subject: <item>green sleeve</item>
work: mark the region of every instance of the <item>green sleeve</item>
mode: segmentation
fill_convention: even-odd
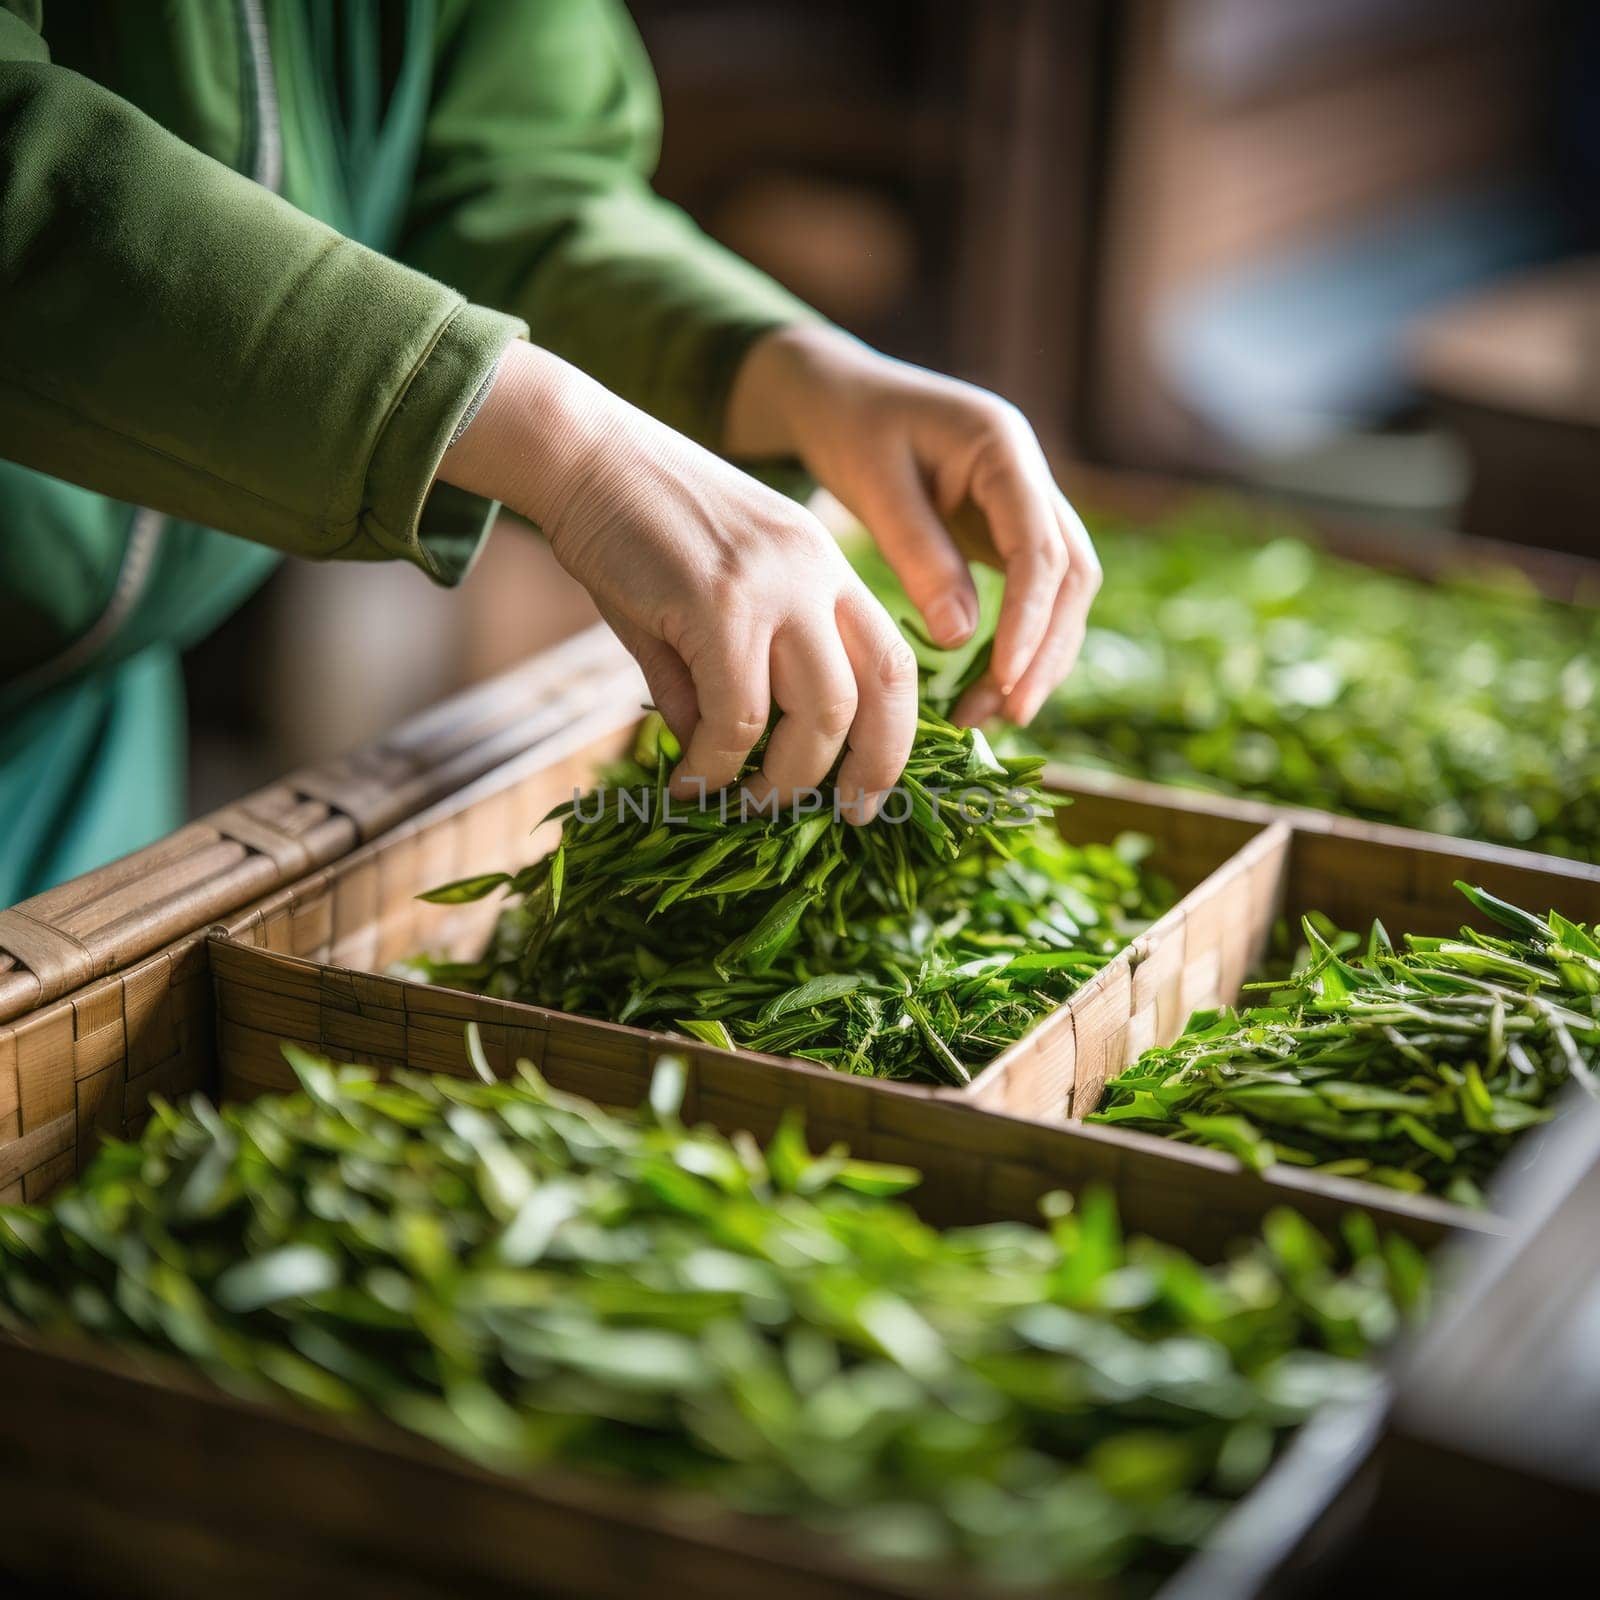
[[[467,304],[455,291],[346,239],[179,140],[119,97],[51,62],[38,32],[13,11],[0,10],[0,455],[117,498],[308,557],[409,558],[442,582],[458,578],[477,541],[451,496],[436,495],[438,538],[422,532],[433,473],[455,426],[521,326],[516,318]]]
[[[660,100],[644,49],[623,7],[612,0],[501,0],[487,5],[455,0],[441,8],[435,91],[423,139],[404,258],[481,302],[514,311],[529,323],[532,338],[660,419],[713,448],[720,447],[727,391],[752,338],[776,327],[817,318],[804,304],[700,232],[684,213],[649,188],[660,140]]]

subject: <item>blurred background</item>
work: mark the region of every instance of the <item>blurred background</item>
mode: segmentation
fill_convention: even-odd
[[[1582,0],[845,0],[629,0],[661,81],[667,130],[657,186],[708,229],[849,329],[891,353],[983,382],[1021,405],[1057,459],[1230,482],[1405,526],[1446,526],[1492,538],[1585,552],[1600,546],[1600,10]],[[435,591],[412,569],[288,563],[246,610],[190,657],[193,807],[199,811],[376,734],[399,717],[586,624],[593,611],[534,539],[501,533],[461,592]]]

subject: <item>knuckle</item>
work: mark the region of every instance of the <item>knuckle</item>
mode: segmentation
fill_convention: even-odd
[[[719,721],[718,730],[721,735],[730,741],[729,747],[745,750],[758,739],[765,730],[767,717],[752,701],[731,708],[726,716]]]
[[[1072,591],[1092,596],[1098,592],[1103,580],[1103,574],[1097,561],[1086,559],[1080,554],[1073,554],[1062,583]]]
[[[1039,571],[1047,579],[1058,586],[1069,577],[1073,569],[1065,544],[1058,538],[1044,540],[1039,546],[1035,557]]]
[[[978,404],[980,417],[995,439],[1011,443],[1020,437],[1032,438],[1031,428],[1021,410],[1012,402],[996,394],[984,392]]]
[[[835,696],[818,705],[811,716],[817,730],[830,740],[842,739],[848,732],[855,718],[857,707],[855,694]]]
[[[876,679],[879,686],[886,690],[902,690],[916,684],[918,666],[917,659],[909,644],[903,638],[895,637],[885,643],[876,665]]]
[[[784,510],[785,534],[803,549],[807,551],[817,551],[836,548],[836,542],[820,519],[805,508],[786,502]]]

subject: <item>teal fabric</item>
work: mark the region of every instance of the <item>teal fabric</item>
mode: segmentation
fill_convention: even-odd
[[[151,840],[170,830],[183,811],[184,723],[181,673],[176,651],[158,644],[119,664],[38,699],[23,712],[0,721],[0,813],[8,829],[0,853],[0,902],[9,905],[124,854],[126,839]]]

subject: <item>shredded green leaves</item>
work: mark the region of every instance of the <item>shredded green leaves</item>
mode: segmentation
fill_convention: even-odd
[[[998,1223],[939,1232],[895,1198],[918,1174],[809,1149],[798,1122],[785,1121],[768,1146],[681,1123],[682,1064],[666,1063],[638,1115],[615,1114],[549,1088],[529,1066],[503,1084],[406,1074],[390,1082],[295,1051],[302,1091],[226,1108],[159,1106],[138,1143],[109,1145],[52,1205],[0,1208],[0,1323],[11,1330],[88,1334],[177,1354],[234,1391],[351,1416],[378,1414],[493,1468],[514,1472],[550,1465],[675,1486],[745,1512],[790,1517],[873,1563],[928,1561],[1002,1580],[1049,1582],[1170,1569],[1268,1465],[1285,1433],[1326,1401],[1365,1390],[1368,1356],[1424,1293],[1426,1270],[1412,1249],[1351,1217],[1343,1256],[1289,1211],[1223,1265],[1204,1266],[1170,1245],[1123,1237],[1108,1196],[1051,1197],[1046,1227]]]
[[[1310,956],[1282,983],[1254,985],[1272,991],[1265,1004],[1196,1014],[1175,1044],[1151,1050],[1106,1086],[1102,1108],[1087,1118],[1226,1150],[1258,1170],[1276,1160],[1481,1206],[1483,1186],[1521,1132],[1550,1120],[1560,1094],[1574,1081],[1600,1096],[1600,945],[1592,930],[1553,912],[1542,918],[1466,884],[1456,885],[1476,909],[1506,931],[1498,938],[1464,927],[1456,938],[1408,936],[1398,950],[1377,924],[1363,946],[1351,936],[1326,937],[1315,918],[1303,923]]]

